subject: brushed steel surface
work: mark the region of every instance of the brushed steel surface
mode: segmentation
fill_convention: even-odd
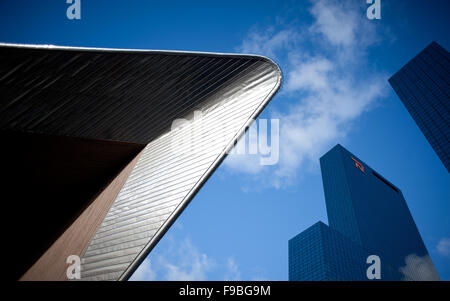
[[[135,166],[83,255],[81,271],[82,280],[126,280],[143,260],[218,166],[241,135],[267,104],[281,85],[281,70],[270,60],[262,56],[135,50],[101,49],[30,45],[0,45],[0,87],[5,94],[0,103],[0,129],[143,143],[147,144]],[[187,119],[187,123],[171,130],[172,121],[179,118]],[[189,145],[195,148],[191,151]]]
[[[82,258],[82,280],[105,280],[126,279],[168,228],[181,209],[184,208],[193,196],[196,190],[206,179],[224,156],[226,150],[230,148],[252,119],[260,112],[280,83],[280,71],[276,66],[268,62],[261,62],[249,72],[239,77],[235,81],[211,95],[198,110],[203,112],[201,118],[192,120],[184,127],[175,129],[149,143],[90,244]],[[186,151],[186,144],[198,147],[192,151]],[[186,143],[176,143],[187,136],[191,136]]]

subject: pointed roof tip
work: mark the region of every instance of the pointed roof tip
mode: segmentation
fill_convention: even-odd
[[[330,152],[336,149],[342,149],[347,150],[344,146],[339,143],[336,144],[323,154],[319,159],[322,160],[323,157]]]

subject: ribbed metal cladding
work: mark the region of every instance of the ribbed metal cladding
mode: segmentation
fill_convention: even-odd
[[[169,129],[173,120],[182,117],[194,109],[213,93],[263,62],[263,58],[254,56],[222,55],[199,53],[148,51],[132,51],[107,49],[50,47],[46,49],[40,46],[0,44],[0,88],[2,95],[0,106],[0,129],[5,129],[47,134],[141,143],[148,143]]]
[[[281,72],[277,65],[268,59],[260,56],[135,50],[122,50],[0,44],[0,87],[3,94],[0,104],[0,129],[108,140],[113,140],[147,144],[138,161],[82,257],[81,280],[126,280],[155,245],[217,167],[237,140],[268,103],[281,85]],[[180,117],[187,121],[181,126],[171,129],[172,122]]]
[[[269,63],[261,63],[251,71],[240,77],[236,81],[211,95],[197,114],[197,118],[192,118],[190,122],[184,126],[173,130],[148,144],[141,157],[97,232],[82,259],[82,279],[105,280],[117,279],[127,277],[133,262],[138,262],[149,250],[168,227],[172,219],[188,202],[197,188],[219,162],[228,146],[235,140],[251,119],[260,111],[279,84],[280,78],[279,70]]]

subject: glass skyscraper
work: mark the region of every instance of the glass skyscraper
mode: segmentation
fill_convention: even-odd
[[[429,142],[443,163],[449,173],[450,171],[450,81],[450,56],[447,50],[435,42],[433,42],[416,56],[389,79],[389,82]]]
[[[289,280],[316,281],[351,281],[367,280],[366,271],[369,265],[365,263],[371,253],[336,230],[328,226],[321,222],[318,222],[306,230],[296,236],[289,241]],[[400,274],[392,274],[392,267],[381,265],[383,272],[383,278],[391,280],[400,279]]]
[[[329,226],[319,222],[301,233],[289,241],[289,280],[368,280],[366,272],[370,264],[365,262],[369,255],[377,255],[381,261],[381,280],[438,280],[439,278],[401,192],[398,188],[340,145],[337,145],[324,155],[320,160]]]

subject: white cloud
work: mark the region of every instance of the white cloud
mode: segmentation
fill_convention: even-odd
[[[302,89],[309,89],[317,91],[327,88],[328,84],[328,80],[327,76],[332,70],[334,66],[328,59],[322,58],[312,58],[296,64],[288,74],[288,80],[286,84],[286,89],[289,91],[296,91]]]
[[[326,1],[322,0],[320,1],[313,1],[311,12],[315,19],[315,23],[310,28],[313,33],[317,33],[323,35],[333,46],[342,46],[346,47],[351,46],[356,42],[357,28],[360,19],[356,14],[356,12],[346,5],[345,1],[338,2],[336,1]]]
[[[366,49],[378,40],[375,30],[367,21],[363,12],[350,1],[337,1],[319,0],[312,2],[311,14],[313,18],[312,24],[297,28],[283,28],[277,31],[272,28],[258,32],[253,30],[238,49],[242,51],[251,50],[274,58],[281,66],[285,76],[283,89],[277,99],[283,97],[289,99],[290,107],[280,113],[274,112],[271,117],[280,119],[280,151],[279,164],[273,167],[258,166],[258,161],[243,156],[224,161],[229,170],[250,174],[255,179],[264,179],[262,175],[270,173],[270,185],[278,188],[292,183],[300,170],[304,169],[304,164],[318,166],[318,158],[332,146],[346,137],[352,127],[352,123],[365,112],[371,109],[384,94],[387,78],[383,74],[367,72]]]
[[[400,273],[402,273],[404,277],[403,280],[410,281],[439,281],[439,276],[433,264],[431,259],[428,255],[421,257],[414,254],[406,256],[405,261],[406,265],[400,268]]]
[[[237,281],[241,280],[241,274],[238,266],[234,260],[233,258],[228,258],[226,264],[227,272],[224,278],[225,281]]]
[[[286,114],[277,115],[280,120],[280,161],[275,172],[277,182],[294,177],[302,162],[307,159],[318,163],[318,159],[334,141],[341,139],[346,135],[353,120],[369,109],[376,99],[383,94],[383,78],[374,78],[359,87],[352,77],[341,72],[335,73],[329,71],[324,71],[323,59],[311,59],[299,65],[297,71],[305,68],[319,70],[309,73],[313,78],[320,77],[320,84],[304,86],[300,85],[298,89],[302,89],[303,95],[302,101],[295,106]],[[300,82],[307,82],[311,80],[308,75],[303,74]],[[275,186],[279,187],[282,183],[278,182]]]
[[[130,281],[150,281],[155,280],[156,276],[156,272],[153,270],[150,262],[148,258],[146,258],[130,278]]]
[[[214,280],[237,281],[242,280],[242,274],[239,266],[233,257],[227,257],[220,259],[211,257],[194,245],[190,239],[181,235],[171,233],[159,243],[159,249],[154,250],[143,262],[130,278],[130,281],[149,281],[156,280],[179,281],[199,281]],[[182,232],[182,229],[178,228],[176,232]]]
[[[257,148],[257,142],[253,139],[249,139],[249,135],[247,134],[241,137],[232,151],[226,158],[226,164],[231,170],[235,170],[249,174],[255,175],[262,171],[264,166],[260,164],[260,159],[259,155],[255,154],[251,154],[247,151],[243,151],[242,154],[237,151],[237,148],[241,150],[246,148],[249,149],[250,147]]]
[[[355,1],[321,0],[312,0],[313,5],[310,11],[315,20],[313,24],[309,27],[309,31],[321,38],[326,45],[334,47],[338,49],[337,58],[342,62],[347,64],[352,62],[357,58],[364,55],[367,47],[378,42],[379,38],[373,23],[366,18],[365,11],[367,7]]]
[[[239,48],[238,48],[240,52],[252,54],[261,54],[270,57],[275,57],[277,51],[289,48],[292,42],[299,38],[299,33],[291,29],[284,29],[277,32],[272,28],[267,28],[264,32],[260,32],[252,30],[248,35]]]
[[[443,256],[450,256],[450,238],[442,238],[439,242],[436,248],[438,253]]]
[[[201,252],[191,243],[190,239],[186,238],[176,250],[169,258],[163,256],[157,257],[157,262],[162,270],[164,271],[164,276],[165,280],[174,281],[194,281],[207,280],[207,273],[215,266],[215,261],[207,256],[207,255]]]
[[[131,281],[147,281],[158,280],[181,281],[199,281],[208,279],[208,272],[212,271],[216,266],[216,262],[204,253],[201,252],[194,246],[189,238],[178,241],[174,240],[172,236],[168,236],[166,242],[168,246],[164,251],[148,257],[144,261],[130,278]]]

